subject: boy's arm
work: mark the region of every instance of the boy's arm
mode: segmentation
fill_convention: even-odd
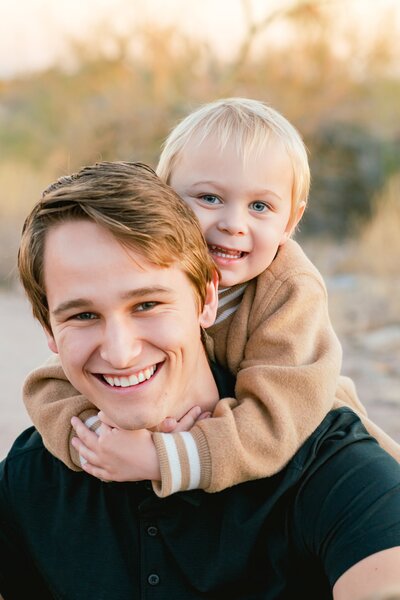
[[[29,374],[23,386],[23,398],[28,413],[33,423],[41,435],[45,446],[51,453],[64,462],[66,466],[74,470],[80,470],[80,462],[78,454],[70,443],[73,433],[71,422],[72,416],[79,416],[84,422],[98,413],[97,409],[83,396],[79,394],[67,379],[63,371],[58,356],[52,356],[40,367]]]
[[[230,367],[241,353],[235,392],[236,398],[224,398],[217,405],[212,418],[197,423],[190,432],[169,435],[158,433],[152,435],[160,460],[162,484],[156,490],[161,497],[185,489],[201,488],[208,492],[215,492],[247,480],[269,476],[281,470],[322,420],[333,405],[341,364],[341,348],[328,317],[326,289],[321,281],[309,274],[296,273],[296,276],[277,283],[275,292],[266,305],[259,301],[259,309],[253,306],[242,335],[240,324],[234,319],[228,337],[227,362]]]

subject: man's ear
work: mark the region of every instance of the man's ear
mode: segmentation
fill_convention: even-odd
[[[283,245],[290,237],[292,233],[301,219],[303,215],[304,211],[306,207],[306,202],[302,200],[299,204],[294,214],[290,218],[286,229],[281,238],[279,245]]]
[[[216,271],[214,271],[212,281],[207,285],[207,289],[205,301],[203,308],[200,314],[200,318],[199,322],[202,328],[207,328],[214,324],[216,316],[218,305],[218,281],[219,283],[218,275]]]
[[[47,340],[47,343],[49,348],[53,353],[58,354],[58,350],[57,345],[53,336],[51,332],[46,328],[44,328],[44,332],[46,336]]]

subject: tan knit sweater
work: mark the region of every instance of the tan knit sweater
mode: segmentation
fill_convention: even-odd
[[[200,487],[208,492],[215,492],[244,481],[271,475],[281,470],[305,440],[320,423],[330,409],[345,404],[354,409],[361,417],[367,428],[390,453],[400,462],[400,446],[369,420],[357,396],[353,382],[340,374],[342,353],[340,344],[330,324],[326,289],[321,276],[295,241],[289,240],[280,250],[270,267],[247,285],[238,309],[227,318],[210,329],[211,343],[207,345],[209,353],[236,375],[235,398],[225,398],[218,403],[212,418],[201,421],[188,432],[173,434],[152,434],[160,460],[162,482],[152,484],[161,497],[178,491]],[[70,444],[71,431],[70,418],[78,414],[84,421],[96,412],[93,406],[68,383],[57,359],[52,358],[46,364],[29,375],[24,386],[24,400],[33,422],[43,437],[46,447],[72,469],[78,470],[79,458]]]

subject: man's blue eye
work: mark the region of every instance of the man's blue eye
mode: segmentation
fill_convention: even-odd
[[[260,212],[259,213],[267,211],[269,207],[268,206],[268,205],[263,202],[259,201],[256,201],[250,204],[250,208],[256,212]]]
[[[201,197],[201,198],[205,203],[213,205],[220,203],[220,199],[217,196],[209,194],[207,194],[202,196]]]
[[[147,301],[149,302],[144,302],[140,304],[137,306],[137,310],[141,312],[148,311],[155,307],[158,303],[154,301]]]
[[[92,320],[96,318],[96,316],[94,313],[88,312],[85,312],[78,314],[73,317],[74,318],[78,320]]]

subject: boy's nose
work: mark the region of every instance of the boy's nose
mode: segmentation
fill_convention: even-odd
[[[222,215],[218,223],[218,229],[222,232],[227,233],[231,235],[245,235],[248,233],[248,229],[246,221],[243,214],[239,211],[231,211],[233,212],[228,212]]]
[[[134,361],[140,354],[142,350],[142,341],[131,326],[125,326],[122,323],[118,324],[114,324],[105,328],[104,334],[101,346],[100,354],[103,360],[109,363],[109,365],[116,369],[125,369],[133,366]]]

